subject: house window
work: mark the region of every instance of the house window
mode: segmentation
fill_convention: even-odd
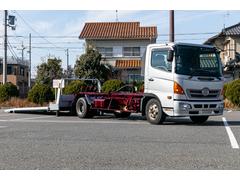
[[[0,74],[4,73],[3,72],[3,66],[4,65],[0,64]]]
[[[140,56],[140,47],[123,47],[123,55],[125,56],[129,56],[127,57],[132,56]]]
[[[111,47],[97,47],[97,51],[98,50],[100,54],[102,54],[103,57],[112,57],[113,55],[113,48]]]
[[[9,75],[13,74],[13,69],[12,65],[7,65],[7,74]]]

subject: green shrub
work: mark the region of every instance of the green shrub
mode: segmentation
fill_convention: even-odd
[[[17,97],[19,94],[19,90],[18,92],[17,86],[11,83],[7,83],[3,85],[0,85],[0,102],[3,102],[10,99],[12,97]]]
[[[144,82],[142,81],[140,81],[136,83],[137,91],[139,92],[143,92],[144,90]]]
[[[117,90],[125,84],[120,80],[112,79],[114,80],[109,80],[105,82],[104,83],[102,87],[102,91],[107,93],[111,91],[115,91]]]
[[[223,96],[225,100],[226,97],[226,93],[229,83],[225,83],[223,87]]]
[[[64,91],[63,89],[64,94],[75,94],[79,92],[85,91],[86,87],[86,83],[84,81],[78,80],[77,80],[70,82],[64,89]]]
[[[29,90],[28,96],[28,100],[35,103],[40,104],[42,105],[44,102],[48,102],[54,100],[54,93],[52,89],[49,85],[44,84],[36,83],[30,91]]]
[[[228,84],[227,86],[225,95],[228,100],[229,100],[235,105],[239,106],[240,104],[240,79],[236,80],[235,80],[229,83]]]

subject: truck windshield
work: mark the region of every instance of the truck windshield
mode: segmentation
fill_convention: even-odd
[[[201,47],[189,46],[179,45],[175,47],[176,51],[176,57],[175,55],[176,62],[176,66],[175,70],[177,74],[195,76],[206,76],[221,77],[222,75],[222,69],[220,59],[218,54],[214,48]]]

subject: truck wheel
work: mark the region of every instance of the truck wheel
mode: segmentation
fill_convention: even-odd
[[[89,106],[86,101],[85,98],[80,98],[77,100],[76,107],[76,112],[79,118],[85,118],[92,117]]]
[[[162,108],[160,102],[156,99],[152,99],[150,100],[149,100],[146,106],[146,117],[148,121],[152,124],[162,124],[164,122],[165,118],[166,118],[164,112],[163,114]]]
[[[190,116],[190,118],[193,122],[197,124],[201,124],[207,121],[209,116]]]
[[[115,117],[118,118],[126,118],[130,116],[132,114],[129,112],[114,112]]]

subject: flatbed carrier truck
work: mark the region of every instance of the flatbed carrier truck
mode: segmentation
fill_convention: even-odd
[[[176,117],[188,116],[194,123],[202,123],[206,121],[209,116],[213,116],[222,115],[224,106],[223,99],[223,83],[224,81],[221,62],[218,50],[212,46],[194,44],[178,43],[170,43],[166,44],[156,44],[148,45],[143,60],[143,65],[142,70],[144,77],[144,92],[128,92],[122,91],[106,93],[96,92],[80,92],[75,96],[73,105],[79,118],[89,118],[95,115],[99,112],[106,112],[114,113],[118,117],[128,117],[132,113],[142,113],[151,124],[162,124],[167,116]]]
[[[221,62],[218,50],[212,46],[195,44],[179,43],[168,43],[166,44],[152,44],[147,46],[145,54],[143,58],[142,73],[144,77],[144,92],[129,92],[120,90],[116,92],[102,93],[100,88],[95,92],[80,92],[71,96],[58,95],[57,104],[50,104],[49,109],[57,112],[62,109],[69,110],[76,113],[79,118],[90,118],[101,113],[114,113],[116,117],[128,117],[132,113],[141,113],[152,124],[162,124],[167,116],[174,117],[182,117],[187,116],[195,123],[201,123],[206,122],[209,116],[213,116],[222,115],[224,107],[223,98],[223,83],[224,81]]]

